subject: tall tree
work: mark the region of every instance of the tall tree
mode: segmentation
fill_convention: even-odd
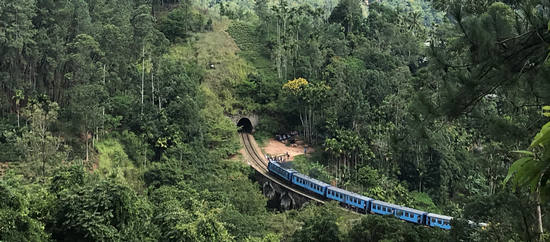
[[[507,176],[504,181],[505,183],[511,180],[515,186],[528,188],[530,192],[534,195],[534,199],[536,203],[537,231],[540,241],[544,241],[543,234],[541,203],[545,203],[550,200],[550,181],[548,172],[550,168],[550,123],[546,123],[541,129],[540,132],[536,135],[528,149],[529,150],[517,151],[521,156],[510,168]]]
[[[107,100],[107,94],[103,86],[98,84],[87,84],[83,85],[78,85],[70,90],[70,104],[68,108],[70,113],[70,118],[73,124],[73,127],[77,129],[78,133],[85,144],[85,157],[86,161],[89,161],[89,152],[90,146],[89,142],[90,138],[95,138],[94,133],[97,127],[99,127],[103,122],[104,115],[102,113],[104,106],[105,100]]]
[[[51,127],[57,120],[59,108],[58,103],[46,101],[43,103],[33,100],[23,111],[23,117],[25,117],[29,123],[28,129],[25,130],[18,142],[24,151],[26,163],[27,161],[31,167],[37,167],[33,164],[41,164],[41,176],[46,177],[46,166],[48,163],[48,167],[55,167],[55,163],[59,164],[67,159],[66,148],[63,143],[61,138],[54,136],[51,131]]]

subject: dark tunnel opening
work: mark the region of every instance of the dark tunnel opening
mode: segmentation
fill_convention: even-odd
[[[239,128],[239,132],[241,132],[252,133],[253,127],[251,121],[247,118],[242,118],[238,121],[237,125]]]

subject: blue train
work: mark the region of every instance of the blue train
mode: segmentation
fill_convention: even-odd
[[[448,230],[452,229],[450,223],[453,218],[449,216],[426,212],[377,200],[370,198],[335,187],[302,174],[293,169],[284,168],[279,162],[273,160],[269,160],[268,166],[268,170],[283,179],[293,184],[329,199],[337,201],[342,205],[360,212],[384,215],[391,214],[400,219],[409,222]],[[485,224],[479,224],[483,226]]]

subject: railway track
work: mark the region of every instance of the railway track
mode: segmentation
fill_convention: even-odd
[[[289,185],[283,180],[276,176],[273,176],[268,170],[267,165],[268,161],[264,157],[262,153],[258,151],[259,149],[252,135],[248,133],[240,132],[240,137],[242,142],[245,147],[248,163],[257,171],[263,174],[264,176],[288,190],[292,191],[311,200],[324,204],[325,202],[325,198],[317,196],[316,194],[313,194],[296,187]],[[356,210],[339,207],[343,210],[359,214]],[[488,225],[485,223],[478,223],[478,225],[482,227],[486,227]],[[469,221],[472,224],[477,224],[475,222]]]
[[[319,197],[286,184],[285,182],[274,176],[268,171],[267,166],[267,161],[264,156],[254,145],[255,142],[253,142],[254,138],[249,133],[241,132],[239,134],[245,148],[245,150],[248,156],[247,159],[249,164],[257,171],[263,174],[267,178],[288,190],[292,191],[311,200],[321,203],[325,202],[323,198],[319,198]]]

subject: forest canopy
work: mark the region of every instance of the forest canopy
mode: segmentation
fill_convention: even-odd
[[[548,140],[549,81],[550,3],[540,0],[505,1],[411,0],[299,0],[220,0],[215,1],[175,0],[0,0],[0,198],[0,241],[536,241],[548,240],[549,225]],[[300,140],[317,151],[296,157],[290,166],[314,178],[375,199],[454,217],[450,231],[418,226],[389,217],[356,214],[340,209],[337,203],[309,204],[298,210],[283,211],[273,207],[240,152],[237,124],[230,118],[254,114],[259,119],[254,135],[261,145],[277,135],[297,131]],[[472,226],[468,220],[487,223],[484,227]]]

